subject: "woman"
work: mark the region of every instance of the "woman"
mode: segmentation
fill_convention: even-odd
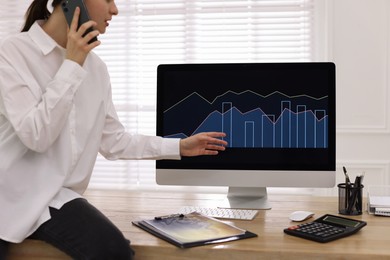
[[[4,40],[0,46],[0,159],[0,259],[4,258],[7,243],[18,243],[27,238],[43,240],[54,245],[76,259],[131,259],[133,254],[128,241],[112,223],[81,196],[87,187],[98,151],[108,159],[178,159],[182,156],[215,155],[224,150],[227,143],[220,139],[225,134],[218,132],[203,133],[184,139],[172,139],[128,134],[118,120],[111,98],[111,87],[105,64],[91,51],[100,44],[100,41],[88,42],[99,34],[104,33],[112,17],[119,13],[113,0],[84,0],[92,20],[77,28],[80,9],[76,8],[71,25],[68,26],[61,7],[61,0],[52,1],[53,12],[49,13],[47,9],[47,0],[34,0],[26,14],[26,22],[22,33]],[[83,37],[89,27],[95,28]]]

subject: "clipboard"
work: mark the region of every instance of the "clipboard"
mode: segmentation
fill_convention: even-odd
[[[179,214],[160,217],[149,220],[133,221],[132,224],[180,248],[187,248],[211,244],[220,243],[255,237],[257,237],[257,234],[239,228],[216,219],[197,212],[193,212],[188,214]]]

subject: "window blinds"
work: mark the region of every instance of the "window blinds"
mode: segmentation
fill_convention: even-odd
[[[14,34],[20,32],[22,27],[24,24],[24,16],[27,9],[31,2],[24,0],[14,0],[12,1],[2,2],[3,4],[0,10],[0,18],[1,16],[0,25],[0,40],[9,35]]]
[[[160,0],[116,0],[119,11],[119,15],[113,19],[106,34],[101,37],[103,44],[96,52],[107,62],[112,78],[113,96],[122,121],[130,132],[155,135],[156,70],[158,64],[169,63],[247,62],[313,61],[315,20],[314,13],[314,0],[231,0]],[[155,161],[140,161],[108,162],[98,157],[90,187],[127,188],[135,188],[156,189],[155,178]]]
[[[315,30],[316,26],[315,7],[316,0],[158,0],[115,0],[120,13],[111,22],[106,34],[99,36],[103,44],[94,50],[107,64],[111,77],[113,93],[113,99],[121,121],[131,133],[155,135],[156,71],[158,64],[167,63],[263,62],[300,61],[311,61],[316,50]],[[98,156],[90,186],[92,188],[137,189],[156,189],[155,178],[155,161],[108,161]],[[16,0],[8,2],[1,11],[0,37],[20,31],[24,13],[31,1]]]

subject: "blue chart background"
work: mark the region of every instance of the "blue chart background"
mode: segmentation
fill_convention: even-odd
[[[208,100],[196,92],[185,97],[169,108],[164,111],[164,132],[166,137],[175,137],[184,138],[200,132],[215,131],[224,131],[227,135],[225,139],[229,143],[228,147],[243,148],[328,148],[328,96],[318,98],[312,97],[303,93],[298,95],[290,96],[278,91],[266,95],[262,95],[251,90],[245,90],[240,92],[228,91],[215,96],[213,100]]]

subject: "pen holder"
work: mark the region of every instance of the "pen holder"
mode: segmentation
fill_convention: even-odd
[[[338,183],[339,197],[339,213],[345,215],[361,215],[363,210],[362,207],[363,202],[362,204],[363,185],[356,186],[353,184],[340,183],[339,185]]]

